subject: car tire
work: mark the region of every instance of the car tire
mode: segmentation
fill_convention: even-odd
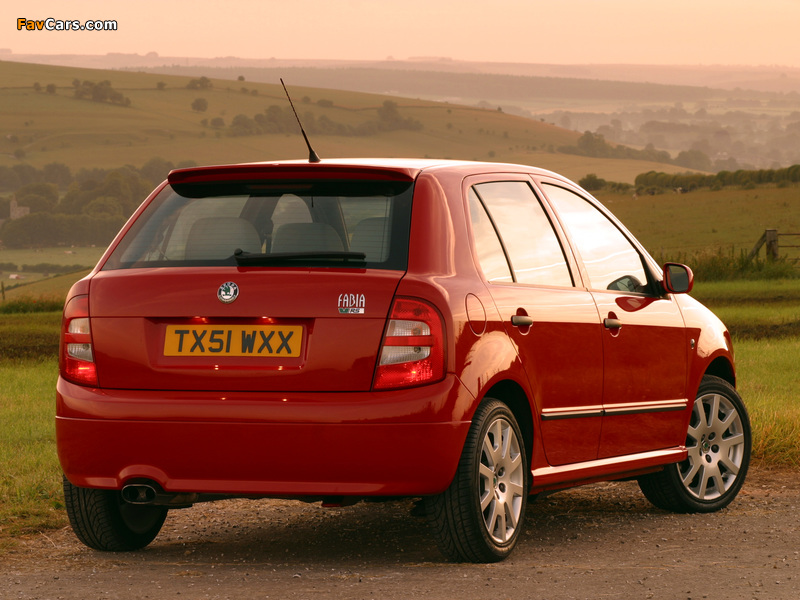
[[[711,512],[724,508],[735,498],[742,486],[748,469],[752,444],[750,423],[747,411],[737,391],[727,382],[717,377],[707,375],[702,379],[694,405],[686,438],[687,458],[682,462],[667,466],[664,470],[640,477],[638,483],[644,494],[656,507],[680,513]]]
[[[66,510],[73,530],[81,542],[93,549],[104,551],[130,551],[145,547],[157,536],[166,518],[167,508],[161,506],[132,504],[124,501],[119,491],[115,490],[93,489],[74,486],[64,477],[63,484]]]
[[[455,476],[450,486],[442,494],[426,498],[426,510],[438,545],[443,554],[451,560],[483,563],[500,561],[511,553],[521,533],[530,485],[530,471],[524,441],[518,424],[511,410],[499,400],[486,399],[475,413]]]

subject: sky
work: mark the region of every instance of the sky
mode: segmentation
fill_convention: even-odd
[[[762,65],[800,67],[800,0],[268,0],[108,0],[98,1],[76,0],[3,0],[0,10],[0,47],[16,54],[92,54],[121,53],[208,58],[230,56],[245,58],[377,60],[440,57],[454,60],[552,64]],[[67,21],[112,20],[117,22],[117,31],[17,30],[18,19]]]

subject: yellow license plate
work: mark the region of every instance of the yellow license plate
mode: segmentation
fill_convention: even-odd
[[[164,356],[227,356],[296,357],[300,356],[303,333],[303,327],[299,325],[259,325],[255,326],[241,325],[168,325],[164,345]]]

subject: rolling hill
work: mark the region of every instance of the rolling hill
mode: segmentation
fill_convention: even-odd
[[[0,103],[4,108],[0,115],[0,165],[7,166],[24,163],[40,168],[49,163],[64,163],[72,169],[113,168],[128,164],[139,166],[155,156],[175,162],[192,161],[201,164],[301,158],[307,154],[298,131],[236,136],[230,127],[239,115],[251,120],[275,107],[287,112],[288,104],[279,83],[256,83],[226,79],[205,79],[206,87],[197,87],[198,77],[89,69],[0,61]],[[400,119],[420,124],[418,128],[380,129],[366,135],[308,131],[318,153],[323,157],[383,156],[392,157],[421,156],[525,163],[554,170],[576,179],[593,172],[610,181],[632,182],[637,174],[651,170],[678,172],[680,167],[643,161],[588,158],[558,152],[559,146],[574,145],[581,134],[537,120],[511,115],[494,108],[480,108],[382,95],[295,86],[286,81],[301,116],[306,122],[332,124],[348,130],[363,130],[379,119],[379,109],[388,101],[395,103]],[[118,103],[76,98],[76,92],[87,81],[96,86],[104,81],[122,99]],[[197,99],[205,100],[206,110],[192,109]]]

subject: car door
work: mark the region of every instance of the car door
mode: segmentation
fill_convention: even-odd
[[[596,308],[591,293],[574,285],[570,264],[549,215],[533,191],[530,178],[520,175],[490,180],[475,178],[468,180],[468,204],[477,258],[507,333],[516,346],[534,396],[547,462],[553,466],[596,459],[601,427],[602,399],[602,333]]]
[[[689,342],[680,309],[672,297],[664,292],[655,280],[642,252],[623,229],[593,203],[576,190],[568,189],[563,182],[544,180],[541,188],[554,207],[583,265],[585,277],[603,324],[604,377],[603,382],[603,420],[598,459],[671,447],[685,443],[686,385]]]

